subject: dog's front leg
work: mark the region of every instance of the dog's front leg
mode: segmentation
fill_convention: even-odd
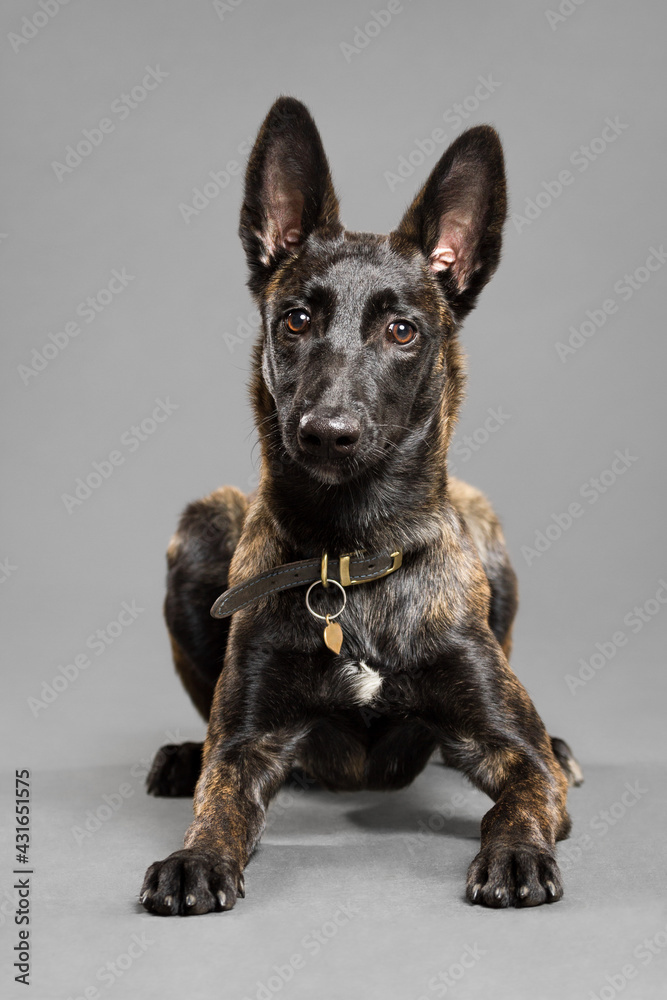
[[[563,890],[555,855],[555,843],[569,834],[570,822],[566,809],[567,779],[553,753],[551,741],[525,689],[512,672],[497,641],[489,632],[462,639],[442,676],[445,687],[446,734],[443,743],[447,757],[496,803],[482,819],[481,849],[469,868],[466,893],[470,902],[493,907],[537,905],[560,900]]]
[[[238,895],[244,896],[243,870],[262,833],[268,803],[288,774],[298,742],[303,734],[295,729],[286,728],[242,737],[225,735],[224,726],[210,726],[204,750],[204,766],[196,789],[194,803],[195,819],[186,834],[184,848],[149,866],[141,892],[141,902],[148,911],[161,915],[191,915],[233,908]]]

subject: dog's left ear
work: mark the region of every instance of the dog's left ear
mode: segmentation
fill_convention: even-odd
[[[260,290],[278,263],[296,252],[313,230],[320,229],[329,236],[341,230],[338,214],[338,205],[327,160],[318,130],[307,108],[295,98],[281,97],[273,105],[260,129],[247,166],[244,199],[242,206],[239,231],[250,269],[250,288],[256,292]]]
[[[474,306],[479,292],[493,274],[500,257],[503,224],[506,216],[506,188],[503,153],[499,137],[492,127],[484,125],[469,129],[456,139],[442,156],[392,236],[398,239],[399,244],[417,245],[426,257],[458,319],[462,319]]]

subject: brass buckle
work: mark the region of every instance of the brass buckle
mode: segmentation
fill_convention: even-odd
[[[343,587],[372,581],[383,578],[394,572],[401,567],[403,552],[400,548],[391,553],[392,564],[388,569],[373,576],[368,576],[361,579],[351,578],[349,569],[350,563],[350,559],[355,553],[344,554],[339,557],[339,569],[340,581]]]

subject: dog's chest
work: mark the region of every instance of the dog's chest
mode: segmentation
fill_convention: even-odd
[[[343,659],[340,665],[334,664],[331,669],[334,674],[332,686],[334,694],[338,693],[342,695],[344,701],[348,701],[356,705],[369,705],[380,698],[385,678],[377,668],[371,666],[363,660]]]
[[[428,701],[434,666],[441,655],[442,636],[434,634],[428,614],[428,588],[414,586],[406,573],[403,580],[393,578],[363,587],[348,588],[344,605],[335,592],[319,595],[319,602],[309,609],[302,594],[294,591],[281,594],[267,614],[257,616],[254,639],[262,649],[277,651],[270,668],[255,675],[268,709],[275,700],[323,718],[345,713],[350,725],[368,726],[375,715],[405,717],[420,712]],[[338,653],[325,644],[326,616],[339,623],[342,633],[342,644]]]
[[[312,690],[320,706],[328,710],[369,707],[382,711],[389,708],[403,711],[413,704],[426,659],[430,654],[423,641],[429,630],[425,628],[424,588],[412,587],[406,574],[403,580],[390,578],[373,585],[348,588],[344,608],[334,603],[337,594],[319,594],[318,614],[334,614],[344,636],[339,654],[325,647],[324,622],[316,620],[303,605],[296,609],[293,596],[284,606],[291,611],[292,640],[297,648],[302,643]],[[289,647],[288,632],[284,639]]]
[[[343,645],[339,655],[330,655],[324,677],[324,684],[330,704],[342,703],[347,705],[379,707],[390,702],[404,701],[406,671],[418,661],[418,652],[406,630],[399,636],[390,619],[390,607],[385,608],[385,613],[369,613],[368,607],[353,607],[348,608],[349,613],[341,615],[339,620],[343,631]]]

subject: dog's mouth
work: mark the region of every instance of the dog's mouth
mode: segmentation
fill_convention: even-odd
[[[331,485],[347,483],[367,475],[379,474],[381,470],[392,466],[395,460],[400,457],[401,450],[398,442],[382,433],[382,429],[370,427],[366,433],[362,446],[345,455],[315,455],[304,451],[294,439],[286,450],[292,459],[314,479],[324,484]]]
[[[331,485],[341,484],[353,480],[366,470],[366,465],[360,457],[354,456],[334,458],[319,459],[299,451],[294,457],[300,466],[306,470],[311,477],[324,484]]]

